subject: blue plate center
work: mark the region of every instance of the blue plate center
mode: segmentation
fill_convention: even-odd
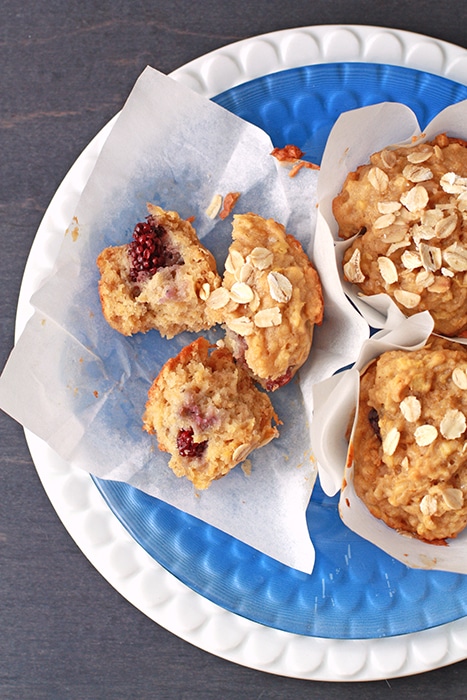
[[[316,566],[309,576],[286,567],[214,528],[126,484],[95,479],[95,483],[111,509],[139,544],[157,561],[179,579],[206,598],[230,611],[270,627],[298,634],[337,639],[373,638],[411,633],[459,619],[467,613],[467,576],[410,569],[343,527],[337,512],[337,498],[327,498],[317,483],[307,511],[309,531],[316,550]],[[422,128],[438,113],[449,105],[467,98],[467,87],[438,76],[397,66],[353,63],[337,63],[302,67],[269,75],[228,90],[214,98],[215,102],[266,131],[278,148],[290,143],[300,146],[309,160],[319,164],[330,131],[338,116],[344,111],[386,101],[404,103],[414,111]]]

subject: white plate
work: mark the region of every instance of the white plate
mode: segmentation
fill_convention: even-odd
[[[297,635],[265,627],[222,609],[186,587],[148,555],[131,537],[105,503],[88,474],[63,461],[38,438],[27,431],[26,437],[38,474],[55,510],[73,539],[97,570],[128,600],[152,620],[194,645],[218,656],[249,667],[289,677],[330,681],[348,681],[375,680],[418,673],[449,664],[467,657],[467,617],[432,629],[403,636],[365,640],[325,639]],[[351,61],[393,64],[428,71],[467,85],[467,50],[417,34],[375,27],[327,25],[286,30],[248,39],[212,52],[174,71],[172,77],[208,97],[251,79],[273,72],[308,64]],[[111,126],[111,121],[93,140],[78,159],[58,189],[37,232],[25,271],[18,305],[16,335],[20,334],[32,311],[28,299],[49,273],[54,262],[55,242],[68,226],[80,195]]]

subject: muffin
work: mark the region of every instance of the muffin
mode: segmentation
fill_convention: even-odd
[[[143,429],[157,437],[159,449],[171,454],[169,465],[177,477],[187,477],[198,490],[207,489],[212,481],[225,475],[239,463],[244,461],[253,450],[266,444],[279,435],[277,428],[274,424],[279,422],[269,398],[266,393],[257,388],[244,368],[236,364],[230,351],[226,348],[213,346],[201,336],[165,364],[149,390],[143,421]]]
[[[350,453],[353,463],[355,492],[372,514],[396,530],[431,543],[441,543],[462,531],[467,523],[467,453],[466,430],[467,402],[467,349],[462,344],[431,335],[424,347],[413,351],[398,350],[385,352],[370,364],[361,377],[358,413],[354,428]]]
[[[356,236],[345,253],[343,261],[344,277],[366,295],[387,293],[406,316],[427,310],[433,316],[435,332],[452,337],[465,335],[467,329],[467,142],[440,134],[430,142],[387,148],[372,155],[369,163],[348,174],[341,192],[333,201],[333,212],[339,227],[339,236],[346,239]]]
[[[245,366],[253,378],[266,390],[272,391],[289,382],[308,357],[312,343],[314,325],[323,322],[323,298],[319,277],[298,241],[280,224],[271,219],[266,219],[252,213],[233,216],[232,241],[225,264],[222,286],[213,292],[207,300],[208,307],[214,312],[226,331],[225,341],[235,358]]]
[[[127,336],[156,329],[166,338],[170,338],[183,331],[197,332],[210,328],[214,323],[206,306],[205,300],[211,291],[219,287],[221,280],[217,272],[214,257],[200,242],[193,227],[189,221],[181,219],[177,212],[167,211],[148,203],[149,214],[146,221],[136,224],[131,243],[104,249],[98,256],[97,263],[101,275],[98,288],[104,317],[112,328]]]

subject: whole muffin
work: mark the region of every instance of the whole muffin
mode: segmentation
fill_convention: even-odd
[[[104,316],[111,327],[125,335],[157,329],[161,335],[170,338],[183,331],[199,331],[210,328],[214,323],[205,302],[211,291],[220,285],[221,280],[217,272],[214,257],[200,242],[191,223],[181,218],[176,212],[166,211],[155,205],[148,204],[149,215],[146,221],[136,224],[131,243],[107,248],[98,255],[97,262],[101,276],[99,282],[99,293]]]
[[[265,219],[253,213],[234,215],[232,235],[233,240],[226,260],[222,286],[213,292],[206,303],[216,313],[218,322],[223,324],[226,330],[225,342],[232,351],[236,359],[244,364],[254,379],[270,392],[289,382],[308,357],[312,343],[314,325],[323,322],[323,299],[320,281],[317,273],[297,240],[285,231],[282,225],[271,219]]]
[[[201,337],[183,349],[180,353],[165,364],[149,390],[143,421],[143,429],[157,436],[159,449],[171,454],[169,465],[178,477],[186,476],[198,490],[206,489],[212,481],[225,475],[239,463],[244,461],[253,450],[266,444],[279,435],[274,423],[279,422],[267,394],[258,389],[244,368],[236,364],[229,349],[212,346],[206,339]]]
[[[447,336],[461,336],[467,331],[467,142],[440,134],[431,142],[385,149],[372,155],[369,162],[348,175],[340,193],[333,201],[333,212],[339,227],[339,236],[346,239],[356,236],[345,254],[343,262],[345,278],[367,295],[387,293],[406,316],[428,310],[434,319],[435,331]]]
[[[458,343],[432,336],[423,348],[415,351],[390,351],[384,353],[369,365],[361,378],[358,412],[350,453],[353,459],[355,491],[374,516],[381,519],[392,528],[432,543],[439,543],[458,534],[467,525],[467,452],[466,431],[467,401],[467,349]]]

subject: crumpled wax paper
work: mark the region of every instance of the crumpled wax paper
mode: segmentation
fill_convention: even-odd
[[[53,271],[31,297],[34,312],[15,345],[0,379],[0,407],[47,443],[60,457],[100,478],[123,481],[209,523],[290,567],[311,573],[315,560],[306,522],[306,510],[317,472],[309,436],[313,384],[355,360],[368,331],[367,324],[346,300],[339,283],[331,239],[314,246],[317,172],[303,168],[293,180],[270,154],[273,145],[266,133],[149,67],[141,75],[111,129],[80,198],[69,227],[57,244],[57,255]],[[135,223],[145,219],[147,201],[178,212],[182,217],[193,217],[198,236],[216,257],[220,274],[231,239],[231,219],[210,219],[205,212],[214,194],[224,195],[233,190],[241,193],[234,213],[252,212],[278,220],[303,243],[322,277],[326,306],[324,323],[317,329],[309,361],[292,383],[270,395],[280,420],[280,437],[251,455],[251,474],[239,466],[205,491],[196,494],[190,481],[176,478],[167,465],[170,456],[158,451],[156,438],[142,431],[142,416],[150,385],[165,361],[196,337],[186,332],[168,341],[154,331],[125,338],[109,327],[102,316],[98,295],[96,257],[105,246],[129,243]],[[218,327],[204,334],[213,341],[223,335]]]
[[[388,295],[382,294],[371,296],[363,295],[356,286],[345,281],[342,270],[342,261],[345,251],[353,241],[339,239],[337,223],[332,213],[332,201],[340,192],[347,174],[363,164],[368,163],[372,154],[394,144],[402,145],[406,143],[411,144],[432,140],[438,133],[445,133],[467,140],[467,99],[443,109],[421,132],[416,116],[410,108],[400,103],[385,102],[345,112],[336,121],[330,133],[322,159],[318,188],[319,211],[316,237],[330,235],[336,243],[336,257],[340,281],[345,292],[359,310],[370,325],[375,328],[393,328],[399,321],[397,307]]]
[[[360,355],[353,367],[316,384],[313,388],[316,409],[312,429],[312,443],[318,463],[320,482],[327,495],[334,495],[340,490],[339,513],[346,526],[396,559],[414,568],[440,570],[467,574],[467,528],[454,539],[448,540],[448,546],[436,546],[399,533],[371,514],[355,492],[353,480],[353,463],[349,455],[349,444],[346,433],[357,406],[360,382],[360,372],[375,358],[387,351],[402,349],[412,351],[423,347],[433,328],[433,321],[427,311],[407,318],[401,316],[399,324],[390,329],[382,329],[363,343]]]

